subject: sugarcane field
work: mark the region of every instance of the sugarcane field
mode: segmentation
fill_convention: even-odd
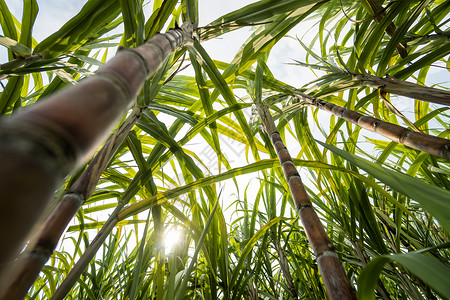
[[[450,0],[64,0],[0,0],[0,300],[126,299],[179,300],[378,299],[450,299]]]

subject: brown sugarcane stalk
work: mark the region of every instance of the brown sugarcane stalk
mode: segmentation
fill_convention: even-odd
[[[119,199],[118,204],[101,229],[94,239],[89,245],[80,258],[71,270],[62,283],[55,292],[51,299],[64,299],[64,298],[79,278],[79,277],[89,264],[96,254],[100,247],[119,221],[118,215],[131,199],[131,197]],[[151,168],[144,167],[139,172],[137,176],[141,176],[141,178],[151,177]],[[147,183],[146,186],[151,192],[152,187]]]
[[[393,141],[420,151],[426,152],[430,154],[450,160],[450,140],[443,138],[433,136],[423,133],[414,131],[404,127],[377,119],[377,118],[366,116],[352,110],[318,99],[297,91],[295,91],[294,96],[302,100],[306,101],[307,104],[312,105],[331,113],[345,120],[371,131],[382,135]]]
[[[35,241],[30,243],[13,268],[12,276],[9,276],[8,281],[4,289],[0,291],[0,300],[15,299],[22,299],[39,274],[47,261],[54,251],[61,236],[69,223],[85,201],[92,195],[99,180],[101,175],[120,146],[142,113],[143,108],[135,108],[132,112],[108,141],[96,155],[83,173],[65,193],[61,201],[43,225]]]
[[[66,277],[62,283],[57,289],[53,295],[51,299],[54,300],[63,300],[67,294],[72,288],[83,272],[89,264],[95,255],[102,244],[118,222],[117,216],[124,204],[119,203],[112,214],[94,239],[88,246],[85,251]]]
[[[157,34],[145,44],[134,49],[123,49],[93,76],[40,102],[0,123],[0,217],[0,235],[2,242],[0,249],[0,289],[4,276],[10,272],[11,264],[23,245],[31,229],[42,213],[50,197],[66,175],[89,158],[91,154],[104,140],[110,131],[133,102],[146,78],[154,74],[163,62],[177,47],[191,41],[192,33],[192,24],[185,23],[181,29],[171,30],[165,34]]]
[[[103,243],[119,221],[120,221],[119,214],[125,206],[131,199],[123,199],[119,200],[118,204],[96,236],[86,249],[64,280],[55,292],[51,299],[54,300],[60,299],[63,300],[64,298],[79,278],[83,271],[84,271],[96,254],[98,250]],[[146,176],[143,173],[142,176]]]
[[[353,75],[353,80],[361,83],[362,85],[378,89],[380,89],[385,92],[408,97],[414,99],[418,99],[420,100],[443,105],[450,106],[450,91],[432,88],[401,80],[388,76],[390,77],[383,78],[366,74]]]
[[[263,105],[258,104],[258,111],[265,129],[272,141],[273,146],[276,151],[287,182],[298,213],[310,244],[315,254],[319,268],[329,299],[356,299],[355,295],[345,272],[330,240],[323,226],[314,209],[298,172],[293,162],[289,153],[284,144],[267,107]]]

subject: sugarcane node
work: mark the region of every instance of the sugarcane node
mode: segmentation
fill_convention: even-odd
[[[147,78],[150,72],[150,70],[147,61],[144,57],[140,52],[136,51],[136,48],[126,48],[121,46],[122,48],[118,50],[124,51],[128,51],[132,54],[137,56],[136,57],[139,61],[140,59],[141,65],[143,65],[145,68],[145,73]]]
[[[331,113],[333,110],[333,109],[336,105],[332,103],[328,102],[326,102],[325,106],[324,104],[324,109],[327,110],[329,110]]]
[[[331,112],[337,116],[341,116],[341,113],[343,108],[337,105],[332,104],[334,105],[333,106],[331,110]]]
[[[72,206],[74,206],[75,208],[74,207],[75,212],[79,210],[76,207],[77,206],[81,206],[86,200],[87,196],[86,196],[84,191],[82,190],[75,191],[70,189],[69,192],[64,195],[63,198],[64,201],[70,201]],[[63,201],[61,201],[59,205],[60,206],[64,205],[63,204]]]
[[[404,130],[410,130],[408,129],[394,124],[388,123],[378,120],[379,123],[376,128],[376,132],[394,141],[399,141],[399,137],[406,131]]]
[[[415,132],[409,129],[405,129],[403,133],[402,132],[400,136],[399,137],[399,143],[404,144],[406,140],[410,137],[412,133],[413,133]]]
[[[152,44],[161,49],[161,54],[162,52],[161,58],[163,59],[169,55],[171,53],[172,49],[171,40],[168,39],[166,35],[170,34],[168,33],[164,34],[160,34],[156,35],[145,44],[144,45],[148,44]]]
[[[298,175],[298,172],[292,160],[289,160],[281,162],[282,166],[282,167],[287,178],[291,177],[293,175]]]
[[[375,123],[377,119],[373,118],[374,117],[364,116],[364,115],[359,118],[358,121],[357,125],[358,125],[369,130],[374,130],[374,125],[373,127],[374,121]]]
[[[317,261],[320,261],[322,258],[327,257],[331,257],[339,259],[338,255],[333,251],[324,251],[320,252],[320,253],[316,255],[317,259]]]
[[[148,66],[143,65],[141,56],[134,51],[122,51],[117,54],[110,62],[98,70],[96,74],[107,74],[115,79],[114,82],[120,82],[120,87],[125,93],[123,94],[127,95],[126,100],[134,99],[139,92],[144,81],[147,76]]]
[[[45,241],[39,241],[39,243],[34,246],[32,251],[31,251],[26,254],[27,256],[41,260],[45,264],[50,256],[53,254],[54,247],[53,247],[48,243],[43,242]]]
[[[285,148],[278,151],[277,149],[277,152],[279,159],[280,162],[284,162],[290,160],[292,160],[290,155],[287,149]]]
[[[450,144],[446,144],[444,145],[443,145],[442,149],[441,153],[442,151],[442,157],[448,160],[450,160]]]
[[[65,138],[60,134],[48,128],[43,128],[34,123],[32,117],[15,123],[13,119],[0,122],[0,143],[3,148],[10,150],[25,157],[40,158],[35,160],[41,165],[44,170],[50,174],[57,174],[59,178],[63,176],[70,171],[75,163],[77,154],[71,140]]]
[[[118,92],[117,94],[121,95],[122,101],[124,105],[128,104],[128,99],[132,98],[131,93],[131,92],[127,85],[118,77],[121,75],[110,72],[100,72],[96,73],[95,78],[101,80],[106,83]]]
[[[158,69],[161,63],[164,59],[165,58],[165,54],[164,50],[158,43],[154,43],[150,41],[142,45],[137,48],[133,48],[135,52],[139,53],[144,59],[146,63],[147,68],[149,71],[149,73],[153,73],[156,69]],[[160,59],[155,59],[158,55]]]
[[[278,153],[283,150],[286,149],[286,148],[283,142],[281,141],[275,141],[277,142],[273,143],[275,149],[277,153]]]
[[[273,133],[272,131],[271,137],[273,144],[274,144],[279,141],[280,142],[284,143],[283,142],[283,141],[278,131],[274,131]]]
[[[328,241],[328,242],[322,245],[315,249],[315,253],[316,257],[320,257],[325,252],[330,252],[328,251],[334,252],[334,248],[332,244]]]
[[[358,124],[361,119],[363,116],[364,115],[360,115],[356,118],[355,123],[356,124]]]
[[[311,207],[312,209],[312,203],[307,201],[305,201],[303,202],[296,203],[296,207],[297,213],[299,213],[300,214],[304,208]]]
[[[169,46],[170,44],[171,51],[174,51],[177,47],[180,42],[181,42],[183,37],[182,36],[181,32],[178,30],[172,30],[174,29],[170,30],[165,34],[163,35],[162,36],[169,41]]]
[[[314,105],[316,105],[321,109],[322,109],[327,105],[325,104],[329,103],[323,100],[317,100],[317,102],[313,102]]]

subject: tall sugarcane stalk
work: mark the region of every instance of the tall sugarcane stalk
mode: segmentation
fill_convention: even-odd
[[[124,140],[140,116],[144,108],[140,108],[136,107],[92,160],[88,167],[84,170],[82,174],[75,182],[65,193],[57,207],[43,225],[39,233],[37,238],[32,241],[14,266],[12,276],[9,276],[8,281],[4,289],[0,291],[0,300],[15,299],[22,299],[26,294],[28,290],[35,280],[55,249],[59,240],[69,223],[85,201],[91,197],[102,174]]]
[[[289,186],[291,194],[305,231],[309,242],[315,254],[319,268],[329,299],[356,299],[352,288],[340,261],[328,236],[313,207],[300,176],[282,139],[276,127],[273,119],[267,107],[262,104],[257,104],[258,111],[265,129],[272,142],[274,148],[277,153],[284,174]]]
[[[417,132],[395,124],[383,121],[373,117],[363,115],[352,110],[321,100],[315,98],[298,91],[294,91],[294,96],[310,105],[315,106],[363,128],[382,135],[393,141],[420,151],[426,152],[430,154],[450,160],[450,140],[443,138],[432,136],[421,132]]]
[[[352,80],[362,83],[361,85],[379,89],[384,92],[408,97],[414,99],[418,99],[420,100],[443,105],[450,106],[450,91],[432,88],[401,80],[390,76],[385,78],[383,78],[367,74],[354,74]]]
[[[20,250],[33,226],[41,215],[49,199],[67,174],[87,160],[134,101],[146,78],[154,74],[164,61],[176,48],[191,41],[193,28],[192,24],[184,23],[181,29],[174,29],[164,34],[157,34],[142,46],[132,49],[122,48],[115,57],[94,75],[78,84],[52,96],[0,123],[0,179],[0,225],[2,244],[0,251],[0,288],[4,277],[9,272],[14,258]]]

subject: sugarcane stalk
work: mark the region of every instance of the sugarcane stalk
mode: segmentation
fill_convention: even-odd
[[[280,242],[276,239],[275,234],[273,234],[273,239],[272,237],[275,247],[276,252],[277,250],[278,259],[280,263],[280,267],[284,277],[287,283],[289,291],[291,292],[292,298],[295,300],[299,300],[298,295],[293,282],[291,274],[289,268],[289,264],[284,251],[281,246]]]
[[[426,152],[430,154],[450,160],[450,140],[443,138],[432,136],[421,132],[417,132],[395,124],[383,121],[373,117],[363,115],[359,113],[349,109],[321,100],[315,98],[295,90],[294,96],[304,101],[308,104],[319,108],[370,131],[375,132],[393,141],[420,151]]]
[[[375,88],[387,93],[392,93],[398,95],[405,96],[410,98],[448,106],[450,106],[450,91],[432,88],[401,80],[390,76],[385,78],[383,78],[366,74],[353,75],[353,80],[359,82],[365,86]]]
[[[352,288],[340,261],[328,236],[313,207],[300,176],[282,139],[278,132],[272,117],[266,105],[258,104],[257,108],[266,132],[270,136],[273,146],[276,151],[298,213],[310,244],[315,254],[322,279],[324,283],[329,299],[356,299]]]
[[[124,140],[140,116],[144,108],[139,108],[137,106],[108,141],[96,155],[82,174],[66,192],[61,201],[43,225],[37,239],[29,245],[13,268],[13,274],[9,278],[5,288],[0,293],[0,300],[15,299],[22,299],[39,274],[47,261],[55,249],[59,240],[69,223],[85,201],[91,197],[102,174]]]
[[[120,199],[116,207],[92,242],[89,245],[86,250],[71,270],[60,286],[52,297],[52,299],[63,299],[71,289],[76,282],[83,271],[84,271],[96,254],[98,250],[119,221],[120,221],[119,214],[122,210],[130,201],[132,197],[126,197]],[[139,164],[140,170],[136,178],[150,178],[152,170],[145,165]],[[156,194],[156,187],[148,182],[146,182],[147,189],[152,192],[153,195]]]
[[[124,204],[119,203],[119,204],[115,209],[112,214],[94,239],[88,246],[85,251],[61,284],[57,289],[50,300],[63,300],[68,293],[79,278],[96,254],[98,250],[118,222],[117,216]]]
[[[86,161],[95,149],[101,144],[117,122],[132,104],[147,77],[153,75],[163,62],[176,48],[191,41],[192,33],[192,24],[184,23],[181,29],[174,29],[164,34],[158,34],[142,46],[132,49],[122,49],[110,62],[105,65],[93,76],[40,102],[5,120],[0,122],[0,173],[0,216],[0,233],[2,237],[2,247],[0,247],[0,289],[5,275],[9,273],[14,257],[18,254],[33,226],[38,220],[52,195],[67,174]]]
[[[103,243],[119,221],[120,221],[119,214],[122,210],[128,203],[131,198],[127,199],[121,199],[116,207],[91,243],[89,245],[61,284],[55,292],[51,299],[54,300],[60,299],[62,300],[72,288],[74,284],[75,284],[79,277],[89,264],[96,254],[98,250]],[[151,169],[147,171],[151,173]]]

